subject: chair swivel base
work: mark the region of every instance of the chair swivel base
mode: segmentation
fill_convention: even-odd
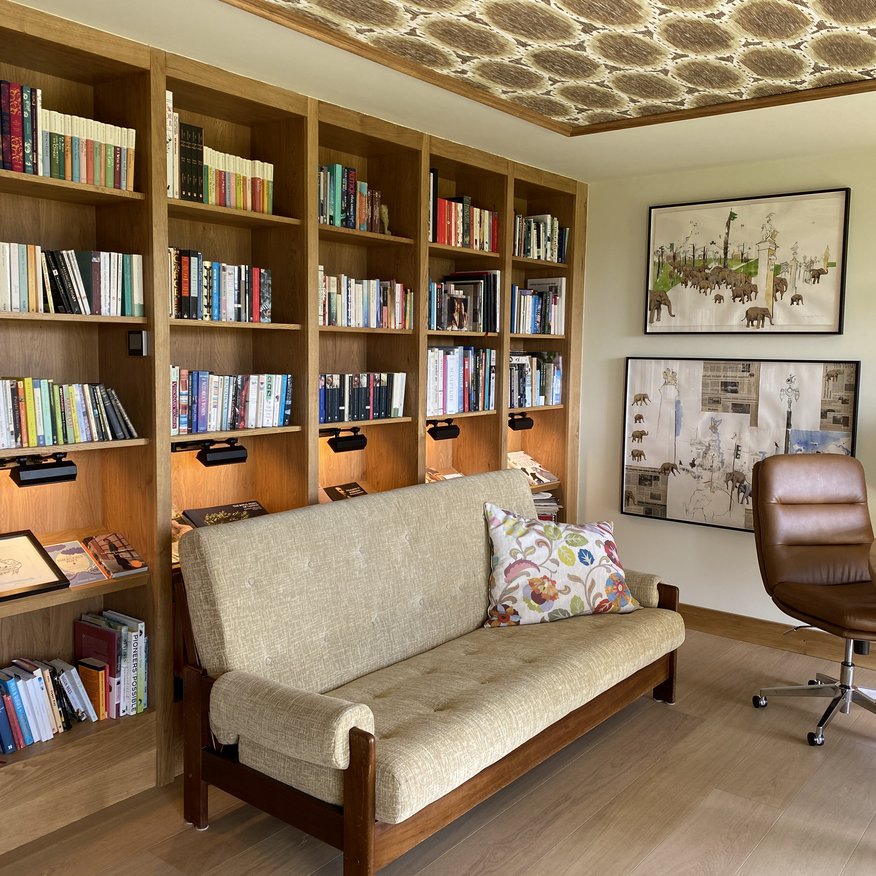
[[[806,685],[800,685],[761,689],[759,694],[751,698],[754,708],[763,708],[767,706],[769,696],[831,697],[831,701],[821,718],[815,731],[807,734],[807,740],[811,746],[821,746],[825,743],[824,730],[838,712],[848,714],[853,703],[858,704],[876,715],[876,691],[857,687],[854,683],[854,665],[852,657],[853,640],[846,640],[845,658],[841,665],[841,678],[837,679],[820,673]]]

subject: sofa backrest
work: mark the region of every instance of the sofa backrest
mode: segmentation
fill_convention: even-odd
[[[486,616],[490,553],[483,508],[485,500],[529,517],[536,516],[531,490],[522,471],[505,470],[297,509],[224,525],[196,529],[181,538],[180,555],[195,642],[202,665],[214,678],[231,669],[246,671],[306,690],[322,692],[465,634],[482,624]]]

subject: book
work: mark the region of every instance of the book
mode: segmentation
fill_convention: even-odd
[[[83,541],[84,547],[107,577],[112,578],[121,577],[146,571],[148,567],[143,559],[121,533],[113,532],[100,535],[86,537]]]
[[[507,458],[509,467],[522,470],[527,476],[532,486],[540,486],[551,483],[556,483],[560,480],[554,473],[548,470],[532,457],[524,451],[508,451]]]
[[[0,752],[8,754],[13,752],[17,749],[11,723],[6,713],[6,706],[3,698],[0,696]]]
[[[107,666],[104,662],[94,658],[83,658],[77,661],[77,668],[86,694],[92,706],[98,720],[103,720],[108,717],[106,691]]]
[[[55,562],[67,577],[71,587],[84,585],[97,581],[106,580],[107,576],[101,569],[79,541],[69,541],[46,546],[46,550]]]
[[[128,702],[128,714],[142,713],[148,704],[148,668],[146,658],[148,650],[148,637],[146,633],[145,622],[138,618],[111,610],[106,610],[102,614],[107,621],[126,626],[129,639],[129,646],[128,653],[130,670],[125,683],[131,686],[127,690]]]
[[[76,667],[60,659],[59,658],[47,661],[57,669],[61,683],[67,695],[68,699],[80,721],[87,719],[93,722],[97,720],[97,715],[87,695],[80,676]]]
[[[0,691],[9,698],[13,706],[22,736],[24,747],[36,741],[34,734],[35,730],[31,730],[30,722],[21,692],[18,686],[18,678],[4,670],[0,674]]]
[[[342,500],[368,494],[362,486],[356,482],[349,482],[342,484],[323,487],[326,494],[331,501]]]
[[[427,466],[426,471],[426,482],[431,483],[465,476],[451,465],[441,469],[432,468]]]
[[[269,512],[256,500],[250,500],[245,502],[199,508],[188,509],[183,511],[183,518],[194,527],[200,527],[228,523],[265,515]]]
[[[119,717],[120,700],[122,693],[122,652],[121,633],[117,630],[100,624],[86,614],[81,619],[73,621],[73,634],[74,656],[78,662],[83,658],[97,658],[107,666],[107,693],[105,705],[108,717],[114,718]]]

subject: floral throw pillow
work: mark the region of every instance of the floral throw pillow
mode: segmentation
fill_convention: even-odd
[[[583,524],[561,524],[525,518],[487,502],[485,511],[492,547],[492,554],[488,616],[485,627],[500,627],[552,621],[579,615],[610,612],[626,613],[640,607],[627,588],[624,571],[618,558],[611,522]]]

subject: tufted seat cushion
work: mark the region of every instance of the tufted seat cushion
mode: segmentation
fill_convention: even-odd
[[[389,823],[399,823],[498,760],[554,722],[681,644],[685,635],[682,619],[676,612],[649,608],[626,615],[600,615],[570,618],[557,623],[512,628],[480,629],[326,692],[349,702],[366,704],[374,714],[377,742],[376,819]],[[328,802],[342,803],[342,773],[284,756],[242,735],[238,741],[241,762]]]

